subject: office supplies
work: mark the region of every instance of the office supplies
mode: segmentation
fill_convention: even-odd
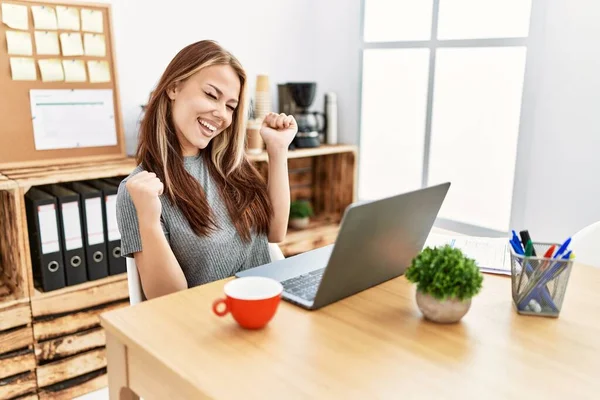
[[[518,253],[520,254],[524,254],[524,249],[522,246],[521,242],[518,237],[515,231],[513,229],[512,231],[512,241],[519,249]]]
[[[66,60],[62,60],[65,76],[65,82],[87,82],[87,75],[84,62],[83,60],[79,60],[73,59]]]
[[[24,30],[29,30],[28,19],[28,11],[27,6],[20,5],[8,3],[3,2],[1,6],[2,22],[11,28],[15,29]]]
[[[110,4],[95,4],[90,10],[92,22],[83,30],[79,30],[77,23],[80,13],[86,6],[72,4],[67,7],[60,6],[55,2],[45,0],[9,1],[0,2],[3,10],[0,14],[0,19],[12,21],[14,14],[9,9],[21,10],[23,26],[14,28],[0,23],[0,39],[5,43],[0,48],[0,58],[6,62],[6,73],[0,75],[0,87],[4,97],[11,100],[4,103],[0,110],[0,120],[5,128],[0,137],[0,171],[22,167],[27,168],[53,165],[78,164],[123,158],[127,157],[119,95],[115,72],[113,21],[110,12]],[[102,128],[97,128],[96,113],[79,109],[80,103],[69,112],[56,114],[56,109],[49,112],[50,117],[55,116],[60,122],[46,131],[46,143],[54,136],[54,141],[62,142],[63,127],[71,128],[74,121],[84,121],[84,128],[77,129],[86,139],[67,147],[37,148],[33,126],[37,118],[32,115],[30,98],[32,89],[72,90],[99,89],[110,91],[111,103],[102,102],[112,108],[111,117]],[[85,56],[62,57],[59,34],[82,36],[86,33],[96,35],[103,35],[105,54],[93,56],[94,61],[102,62],[101,71],[109,70],[110,81],[102,84],[89,82],[86,62],[92,58]],[[25,36],[29,35],[34,43],[33,56],[8,55],[6,32],[18,30]],[[40,76],[40,67],[47,71],[43,62],[41,67],[37,61],[49,59],[60,59],[65,79],[60,81],[59,74],[52,73],[49,79],[47,73]],[[92,109],[98,103],[98,99],[88,99],[85,105]],[[61,17],[60,28],[55,14],[60,7]],[[66,109],[71,102],[65,98],[62,102]],[[112,141],[105,140],[105,132],[109,132]],[[98,137],[102,143],[87,139]],[[88,134],[90,129],[95,129],[96,133]],[[75,23],[69,23],[69,15]],[[109,122],[112,129],[106,129]],[[73,87],[74,82],[81,83]],[[56,108],[54,103],[50,108]],[[65,14],[67,22],[65,27]]]
[[[98,83],[109,82],[111,80],[109,67],[107,61],[100,61],[92,60],[87,62],[88,70],[90,82],[94,83]]]
[[[513,263],[513,299],[518,312],[522,314],[529,314],[553,316],[558,316],[564,296],[572,265],[572,252],[568,251],[560,257],[548,258],[524,257],[513,252],[511,256]],[[539,266],[530,274],[520,273],[516,266],[524,262],[531,262]],[[539,253],[543,252],[545,256],[551,255],[555,245],[534,244],[534,247],[538,247]],[[561,247],[567,248],[569,240],[567,240]],[[546,295],[550,293],[550,298]]]
[[[532,242],[532,240],[527,230],[524,230],[520,232],[521,242],[523,245],[527,245],[530,242]],[[532,248],[532,254],[529,255],[537,256],[535,250],[532,245],[531,250]]]
[[[103,217],[105,240],[107,244],[107,248],[109,275],[113,275],[126,272],[126,260],[121,254],[121,236],[117,224],[116,211],[117,187],[102,180],[97,179],[85,182],[95,188],[102,191],[102,195]]]
[[[534,256],[533,244],[531,240],[529,240],[526,245],[525,256],[527,257],[531,257],[533,254]]]
[[[509,241],[509,242],[512,248],[515,253],[520,254],[519,251],[520,249],[515,244],[512,239],[510,240]]]
[[[255,276],[263,276],[272,278],[282,283],[284,289],[283,298],[301,307],[309,309],[317,309],[403,274],[411,261],[423,247],[450,186],[450,182],[374,201],[352,204],[346,208],[335,244],[310,251],[282,260],[237,273],[236,277]]]
[[[114,177],[110,178],[105,178],[103,179],[104,181],[117,187],[117,189],[120,185],[120,184],[124,178],[125,177]]]
[[[571,238],[568,238],[559,248],[555,254],[554,253],[554,258],[556,258],[562,255],[567,249],[571,241]]]
[[[37,81],[37,75],[34,60],[33,58],[23,57],[10,57],[11,76],[13,81]]]
[[[103,32],[103,19],[102,12],[100,11],[88,9],[81,9],[81,15],[82,29],[83,31],[101,33]]]
[[[79,194],[57,184],[41,186],[40,189],[56,197],[59,220],[59,228],[61,244],[63,251],[66,281],[66,285],[69,286],[85,282],[87,281],[87,266],[83,240],[83,231],[81,223],[81,211],[80,198]]]
[[[61,60],[57,59],[42,59],[38,61],[43,83],[44,82],[51,82],[64,81],[64,74],[62,65]]]
[[[56,32],[44,31],[35,31],[34,34],[37,55],[60,55],[60,49],[59,45],[58,36]]]
[[[106,48],[104,36],[105,35],[99,34],[84,33],[84,47],[86,56],[90,56],[103,57],[106,55]]]
[[[83,44],[81,34],[79,33],[67,32],[69,33],[61,33],[59,34],[62,52],[62,56],[80,56],[84,55]]]
[[[84,240],[88,277],[89,280],[96,280],[108,276],[108,267],[107,252],[104,231],[102,204],[102,192],[99,190],[79,182],[70,182],[65,184],[70,190],[78,193],[81,197],[81,211]]]
[[[114,123],[115,113],[113,106],[113,91],[108,89],[47,89],[45,90],[30,90],[30,97],[31,114],[34,119],[33,125],[35,148],[39,150],[61,149],[113,145],[117,143],[117,134]]]
[[[31,56],[33,53],[32,45],[31,36],[28,32],[12,31],[6,31],[6,37],[8,54],[13,55],[22,55]]]
[[[482,272],[507,275],[511,274],[510,252],[508,247],[504,238],[477,237],[471,236],[451,235],[435,233],[431,233],[423,247],[432,247],[448,245],[455,248],[459,248],[466,256],[475,260],[478,266]],[[513,241],[509,241],[510,246],[514,247]]]
[[[62,250],[60,245],[57,214],[57,203],[54,197],[36,188],[31,188],[25,195],[25,203],[33,276],[37,286],[46,292],[65,287],[65,279]]]
[[[519,241],[514,230],[513,231],[513,235],[511,242],[513,244],[513,248],[518,248],[517,254],[524,255],[525,259],[523,261],[526,275],[530,280],[535,278],[531,276],[536,272],[536,267],[540,265],[539,261],[529,258],[536,255],[536,253],[529,232],[526,230],[520,232],[522,243],[525,243],[525,253],[520,253],[521,248],[521,244],[515,245],[513,242]],[[537,298],[541,296],[543,301],[547,304],[554,310],[556,309],[552,300],[552,297],[545,285],[536,289],[534,294]],[[519,259],[518,263],[522,263]]]
[[[80,24],[79,9],[74,7],[57,6],[56,10],[57,14],[58,29],[63,30],[67,30],[80,31]]]
[[[47,6],[35,6],[35,5],[31,7],[33,16],[34,24],[35,29],[48,30],[56,30],[58,26],[57,25],[57,21],[56,14],[54,8]]]

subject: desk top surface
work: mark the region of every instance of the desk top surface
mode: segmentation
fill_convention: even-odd
[[[127,345],[143,351],[192,383],[209,397],[246,398],[274,397],[287,398],[475,398],[480,395],[491,398],[597,398],[600,387],[600,269],[575,264],[559,319],[518,315],[512,307],[510,278],[485,274],[483,291],[474,299],[470,311],[459,324],[440,325],[424,321],[415,303],[415,288],[402,276],[316,311],[307,311],[284,302],[267,328],[260,331],[246,331],[238,327],[230,316],[219,318],[210,311],[213,300],[222,296],[224,281],[198,287],[131,307],[112,311],[102,316],[102,326]]]

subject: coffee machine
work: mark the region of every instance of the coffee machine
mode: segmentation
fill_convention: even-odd
[[[325,117],[322,112],[314,111],[308,111],[313,102],[316,92],[316,82],[301,82],[299,83],[288,83],[283,85],[279,85],[279,110],[284,113],[293,115],[298,125],[298,132],[292,144],[293,147],[304,148],[318,147],[321,143],[321,137],[324,133],[325,129]]]

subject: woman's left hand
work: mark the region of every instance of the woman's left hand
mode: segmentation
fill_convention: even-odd
[[[285,149],[286,151],[294,138],[298,130],[297,124],[293,116],[289,116],[283,113],[279,114],[274,113],[270,113],[265,116],[260,132],[260,133],[266,145],[267,151],[272,150]]]

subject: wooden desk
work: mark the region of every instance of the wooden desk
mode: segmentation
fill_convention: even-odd
[[[107,334],[109,380],[111,399],[116,399],[120,387],[127,386],[145,399],[195,399],[206,398],[229,399],[307,398],[316,399],[426,399],[518,398],[527,399],[597,399],[600,394],[600,270],[576,264],[559,319],[516,315],[511,302],[510,278],[485,274],[483,291],[474,299],[471,310],[459,324],[444,326],[423,321],[414,300],[414,286],[401,277],[316,311],[309,312],[283,302],[275,318],[264,331],[245,331],[238,328],[230,317],[218,318],[212,314],[211,303],[222,294],[223,280],[127,308],[106,313],[101,318]]]

